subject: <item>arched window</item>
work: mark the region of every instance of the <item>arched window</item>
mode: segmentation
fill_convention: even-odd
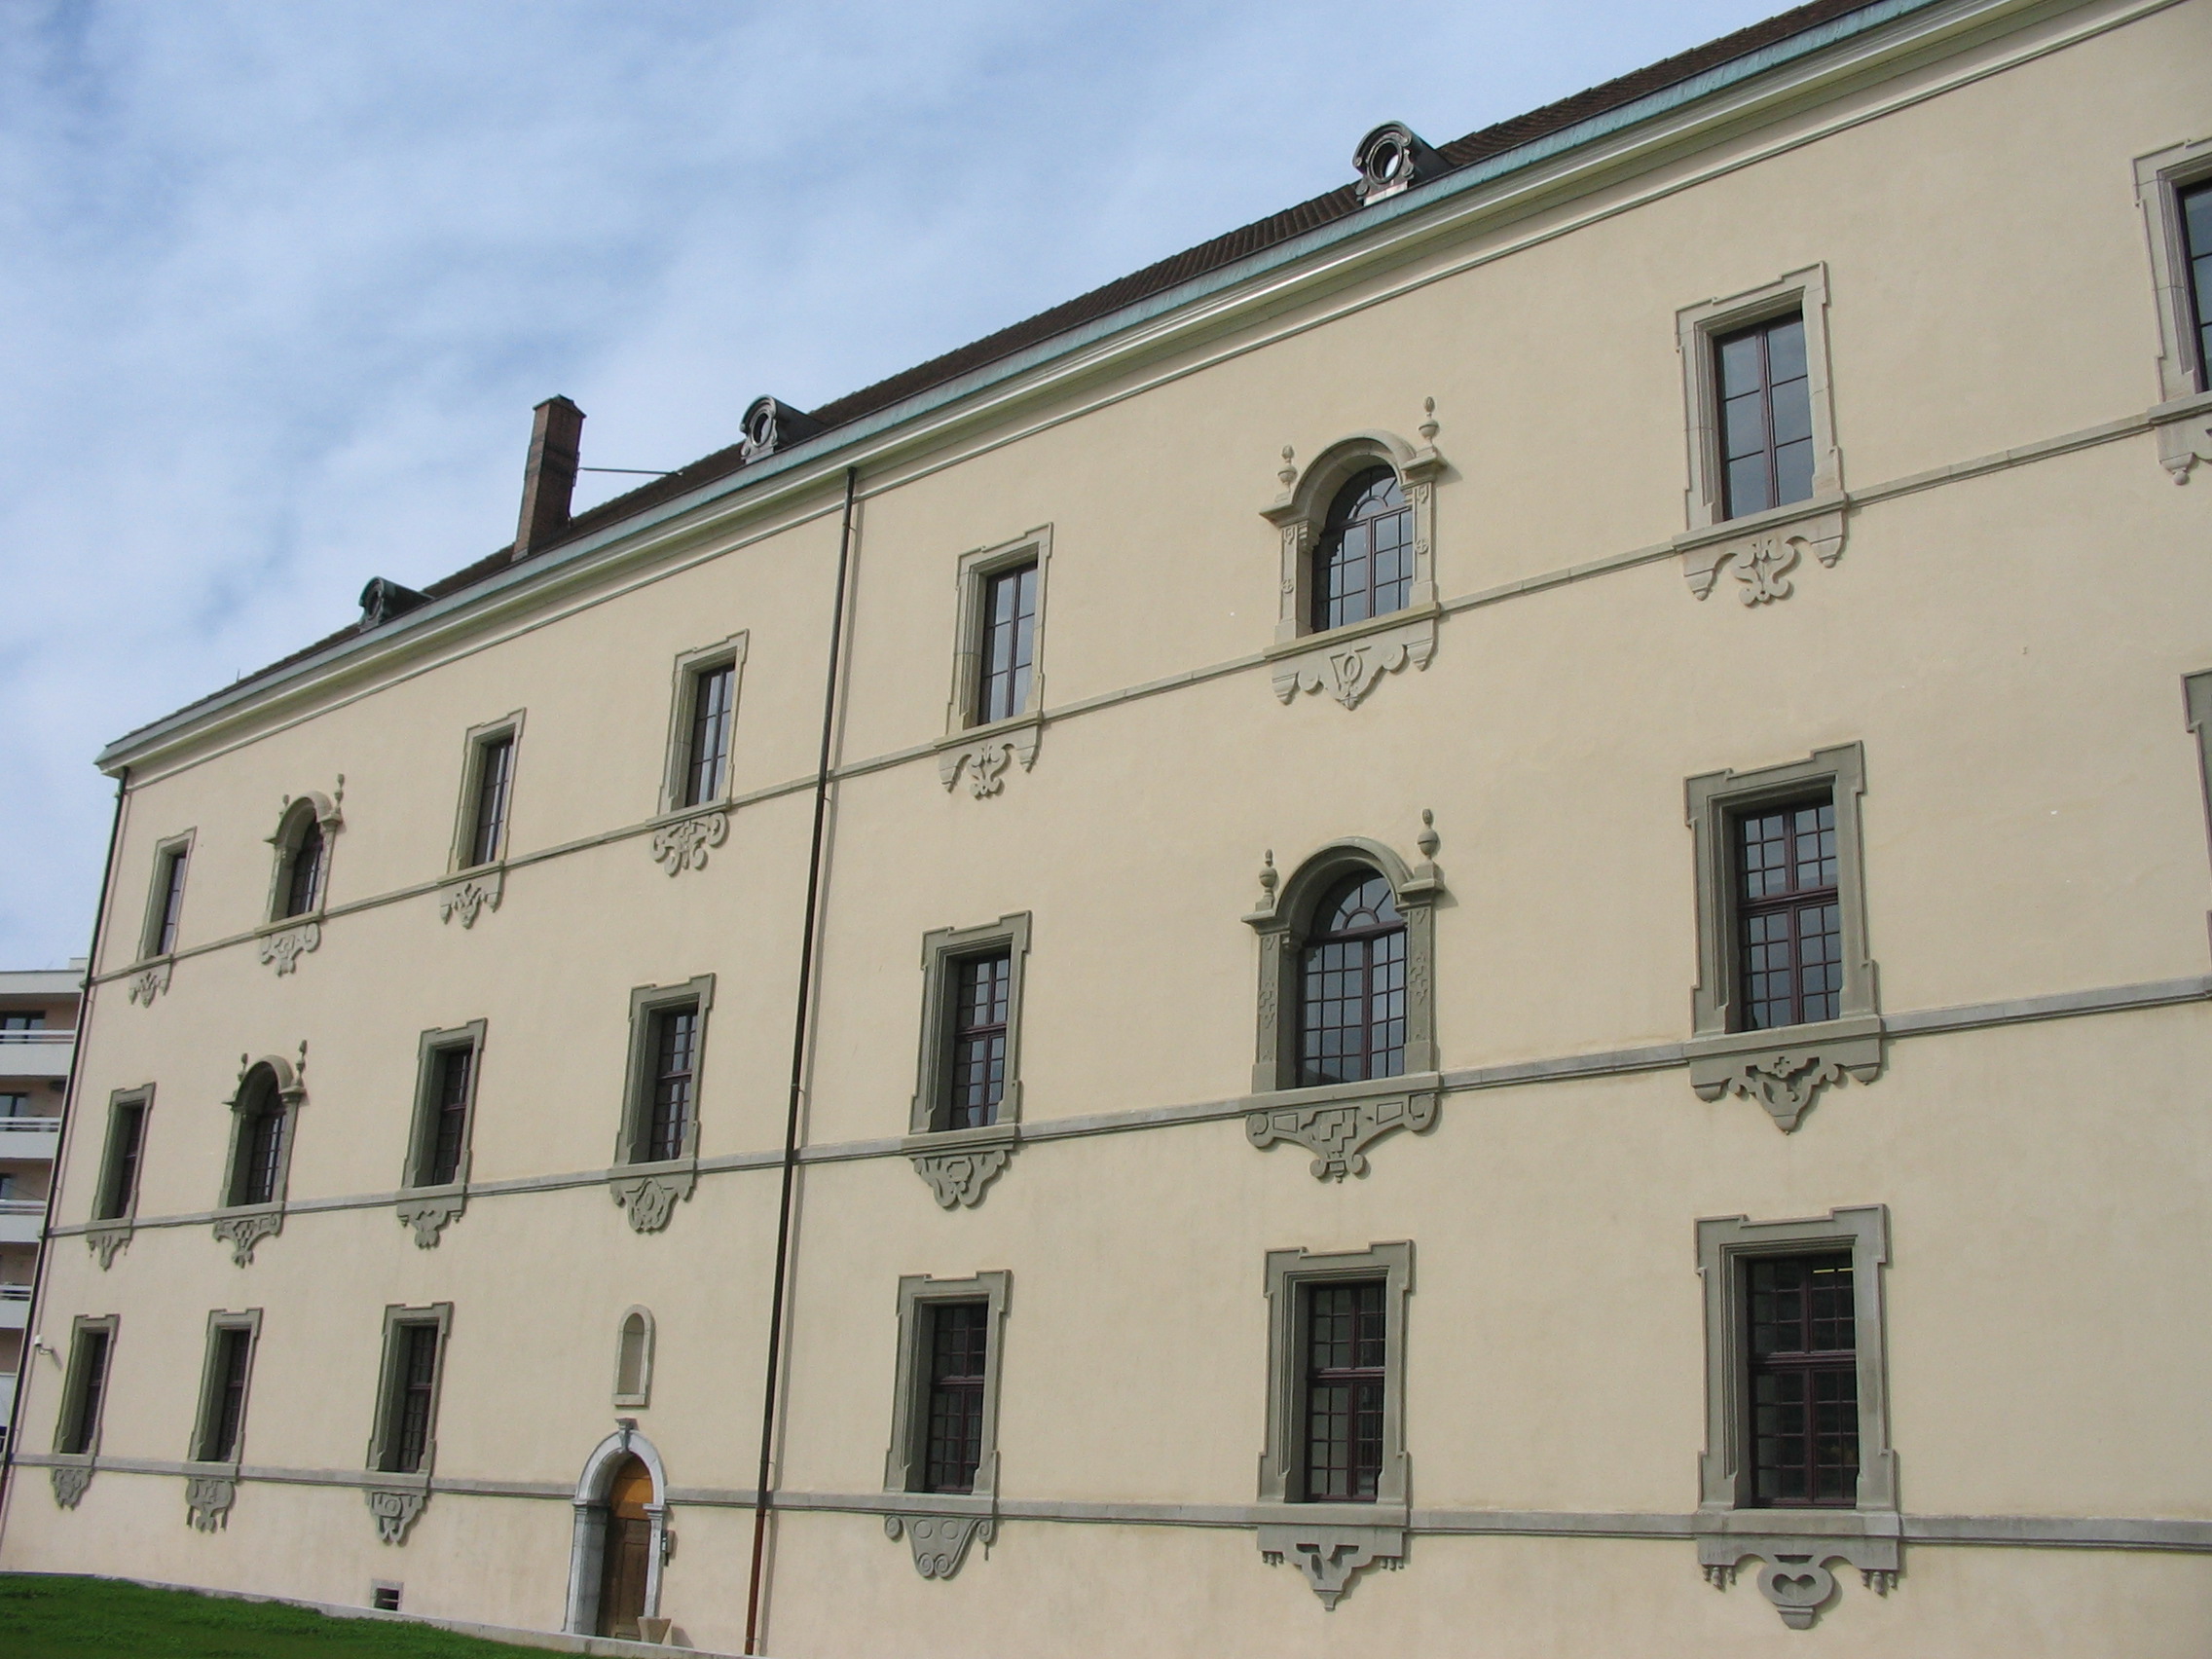
[[[306,914],[316,908],[324,864],[325,838],[321,824],[312,813],[305,815],[305,824],[288,852],[279,919]]]
[[[614,1401],[615,1406],[643,1407],[648,1404],[653,1358],[654,1324],[651,1312],[641,1307],[634,1307],[625,1313],[619,1328]]]
[[[1316,551],[1312,584],[1310,628],[1319,632],[1406,608],[1416,567],[1412,516],[1394,468],[1379,465],[1360,471],[1340,490],[1331,506]]]
[[[1302,964],[1299,1043],[1300,1087],[1395,1077],[1404,1073],[1407,1025],[1407,936],[1389,879],[1370,868],[1350,875],[1334,888],[1315,912],[1315,925],[1305,942]]]
[[[270,1066],[258,1065],[249,1073],[240,1089],[233,1169],[228,1198],[230,1205],[250,1205],[274,1202],[278,1195],[283,1164],[286,1105],[277,1080]]]

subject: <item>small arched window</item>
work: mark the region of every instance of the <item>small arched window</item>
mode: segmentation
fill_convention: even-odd
[[[1315,926],[1307,938],[1302,960],[1299,1045],[1300,1087],[1400,1076],[1404,1071],[1407,1025],[1407,930],[1387,878],[1371,868],[1349,876],[1332,890],[1315,912]]]
[[[614,1401],[617,1406],[645,1407],[649,1401],[654,1341],[654,1325],[651,1313],[642,1307],[633,1307],[624,1315],[619,1328]]]
[[[234,1162],[228,1199],[233,1206],[271,1203],[276,1198],[282,1171],[286,1107],[276,1077],[268,1065],[258,1065],[249,1074],[240,1088]]]
[[[324,866],[325,837],[321,824],[311,812],[303,815],[305,821],[290,848],[287,858],[279,920],[312,912],[317,905]]]
[[[1394,468],[1382,464],[1361,471],[1341,489],[1332,503],[1316,552],[1311,587],[1312,612],[1309,625],[1315,631],[1331,629],[1406,608],[1416,567],[1412,516]]]

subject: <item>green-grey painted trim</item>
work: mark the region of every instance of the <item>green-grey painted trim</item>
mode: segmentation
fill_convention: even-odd
[[[1009,957],[1009,992],[1004,1085],[993,1126],[1019,1124],[1022,1113],[1020,1062],[1023,988],[1031,940],[1032,912],[1004,913],[994,923],[961,929],[936,929],[923,936],[920,967],[924,976],[918,1049],[917,1087],[910,1102],[908,1133],[917,1137],[947,1132],[940,1120],[950,1081],[951,968],[957,961],[993,954],[1003,946]]]
[[[157,1085],[151,1083],[111,1090],[89,1229],[121,1234],[127,1238],[133,1226]],[[123,1110],[132,1105],[140,1108],[138,1150],[129,1191],[122,1198],[110,1211],[110,1202],[117,1174],[118,1145],[118,1120]]]
[[[1406,1302],[1413,1289],[1414,1244],[1408,1240],[1371,1243],[1366,1250],[1312,1253],[1302,1246],[1266,1252],[1262,1286],[1268,1303],[1265,1440],[1259,1462],[1258,1501],[1272,1523],[1300,1520],[1311,1524],[1400,1524],[1411,1493],[1410,1460],[1406,1448]],[[1314,1285],[1383,1278],[1385,1325],[1382,1465],[1374,1503],[1350,1505],[1309,1500],[1300,1486],[1306,1429],[1307,1292]]]
[[[55,1460],[63,1463],[81,1463],[99,1456],[102,1430],[119,1340],[119,1314],[77,1315],[72,1319],[70,1347],[55,1427]],[[89,1382],[85,1364],[85,1341],[92,1333],[105,1333],[107,1340],[102,1371],[102,1385],[90,1427],[82,1423]],[[79,1453],[61,1453],[62,1441],[81,1437],[86,1441]],[[11,1426],[10,1441],[20,1439],[20,1423]],[[24,1455],[17,1454],[17,1460],[25,1460]]]
[[[1853,492],[1853,511],[1901,497],[2153,432],[2153,414],[2142,413]],[[1679,556],[1679,542],[1674,538],[1516,579],[1440,603],[1443,617],[1482,608]],[[1041,715],[1041,723],[1052,723],[1271,666],[1270,654],[1263,649],[1072,701]],[[650,835],[700,812],[689,808],[630,823],[526,853],[510,853],[498,867],[511,870]],[[335,919],[439,893],[452,885],[456,872],[449,873],[339,903],[327,903],[314,916],[326,926]],[[842,783],[912,763],[938,760],[946,740],[936,739],[840,764],[832,770],[832,780]],[[731,811],[812,792],[816,781],[810,774],[729,796],[718,809]],[[162,960],[173,963],[230,948],[253,945],[273,925],[268,923],[179,949]],[[131,978],[147,965],[136,963],[89,977],[92,985]]]
[[[2212,669],[2188,675],[2183,678],[2184,700],[2187,728],[2196,737],[2199,779],[2206,818],[2208,847],[2212,847]]]
[[[957,1500],[954,1495],[919,1492],[928,1417],[928,1371],[921,1345],[930,1337],[921,1309],[940,1303],[985,1300],[988,1313],[979,1456],[974,1484],[962,1509],[989,1513],[999,1482],[999,1455],[996,1438],[1006,1322],[1010,1304],[1012,1272],[991,1269],[961,1279],[939,1279],[927,1274],[902,1275],[898,1282],[896,1315],[898,1341],[891,1434],[885,1461],[885,1494],[903,1499],[899,1514]]]
[[[384,1308],[380,1364],[362,1485],[385,1489],[399,1485],[421,1485],[426,1492],[436,1462],[436,1434],[443,1377],[449,1351],[454,1306],[450,1301],[420,1306],[388,1305]],[[414,1470],[387,1470],[382,1465],[387,1442],[394,1429],[398,1407],[395,1384],[400,1346],[404,1331],[428,1324],[438,1331],[424,1453],[420,1466]]]
[[[456,825],[449,860],[448,877],[492,869],[504,862],[511,830],[526,709],[517,709],[496,719],[468,728],[464,734],[461,786],[457,795]],[[510,744],[505,816],[492,857],[479,864],[468,861],[481,803],[485,757],[489,748],[503,736]]]
[[[745,665],[749,654],[750,630],[738,630],[716,644],[682,651],[673,660],[670,720],[658,807],[659,818],[683,817],[729,804],[736,768],[736,737]],[[720,792],[710,799],[685,803],[681,801],[691,764],[689,749],[701,682],[706,676],[725,666],[732,670],[729,720],[730,744]]]
[[[163,878],[172,856],[185,862],[186,897],[189,893],[191,854],[197,831],[194,827],[158,840],[155,846],[151,878],[141,925],[136,968],[172,957],[176,953],[158,950],[160,929],[165,916],[167,882]],[[179,931],[181,935],[182,903],[179,899]]]
[[[471,1056],[464,1106],[461,1145],[455,1179],[449,1185],[459,1190],[457,1196],[465,1196],[472,1157],[473,1120],[488,1028],[488,1021],[481,1017],[453,1028],[424,1030],[419,1037],[418,1073],[408,1144],[400,1184],[402,1194],[417,1194],[432,1185],[422,1179],[435,1141],[437,1109],[436,1075],[440,1055],[458,1050],[466,1050]]]
[[[1118,335],[1133,336],[1140,347],[1157,320],[1362,237],[1377,242],[1368,257],[1387,256],[1406,240],[1448,234],[1482,204],[1462,200],[1502,179],[1603,141],[1898,23],[1889,40],[1868,43],[1868,51],[1894,58],[2037,12],[2035,0],[1875,0],[1863,8],[1553,134],[1487,159],[986,365],[874,414],[807,440],[605,530],[539,555],[372,630],[350,637],[282,672],[150,722],[104,747],[94,762],[104,769],[125,763],[149,746],[368,648],[427,628],[514,587],[566,571],[618,542],[651,533],[743,490],[781,479],[790,487],[827,483],[878,439],[1059,360],[1086,354]],[[2089,32],[2100,33],[2176,2],[2150,0],[2118,19],[2101,19]],[[1591,156],[1590,170],[1609,174],[1623,163],[1618,152]],[[1669,155],[1680,144],[1680,133],[1650,136]],[[1778,97],[1805,92],[1799,87],[1773,89]],[[1312,274],[1317,280],[1336,275],[1333,268]],[[1428,223],[1400,225],[1419,214]],[[1374,233],[1398,230],[1395,240]]]
[[[1947,1035],[2053,1019],[2136,1012],[2212,1001],[2212,974],[1887,1015],[1880,1023],[1887,1040]],[[1447,1093],[1522,1087],[1671,1069],[1688,1064],[1688,1044],[1674,1042],[1443,1072],[1438,1087]],[[1250,1111],[1250,1095],[1025,1123],[1018,1133],[1022,1145],[1240,1120]],[[470,1199],[598,1187],[631,1177],[633,1169],[619,1167],[470,1182]],[[823,1164],[912,1155],[905,1137],[884,1137],[801,1148],[801,1163]],[[406,1195],[388,1192],[288,1200],[289,1216],[387,1206]],[[780,1169],[781,1151],[704,1156],[695,1164],[700,1174]],[[134,1218],[135,1229],[204,1227],[229,1211],[210,1210]],[[53,1223],[50,1235],[70,1236],[98,1232],[101,1223]]]
[[[1034,719],[1041,715],[1044,705],[1048,584],[1053,527],[1049,522],[1009,540],[965,552],[954,561],[956,585],[954,649],[944,741],[953,742],[991,723],[974,719],[979,686],[985,627],[984,595],[989,578],[1025,564],[1035,564],[1037,575],[1032,633],[1031,682],[1024,706],[1007,720]]]
[[[996,1497],[973,1501],[916,1493],[843,1493],[778,1491],[772,1497],[774,1510],[876,1518],[893,1513],[909,1515],[941,1505],[945,1514],[990,1514],[1002,1521],[1093,1525],[1161,1526],[1230,1530],[1255,1528],[1283,1514],[1278,1505]],[[2071,1548],[2212,1554],[2212,1520],[2100,1516],[1903,1514],[1899,1518],[1902,1541],[1931,1545],[2007,1548]],[[1696,1515],[1688,1513],[1470,1509],[1418,1506],[1406,1513],[1406,1530],[1440,1536],[1519,1536],[1684,1541],[1696,1536]],[[572,1483],[438,1476],[428,1484],[431,1494],[572,1503]],[[368,1490],[390,1483],[356,1471],[240,1465],[236,1479],[247,1483]],[[675,1486],[666,1494],[670,1507],[752,1509],[756,1499],[753,1490]],[[202,1465],[170,1460],[101,1456],[100,1470],[156,1477],[187,1477]],[[30,1467],[81,1466],[83,1458],[22,1451],[14,1460]],[[1336,1513],[1346,1506],[1302,1506]]]
[[[649,1161],[638,1156],[645,1125],[647,1076],[652,1057],[651,1029],[653,1015],[689,1004],[695,1008],[697,1023],[694,1035],[691,1101],[681,1153],[677,1161],[696,1168],[699,1127],[704,1100],[705,1060],[716,976],[710,972],[676,985],[635,987],[630,994],[627,1054],[613,1163],[624,1172]]]
[[[1734,1530],[1730,1516],[1772,1535],[1823,1530],[1862,1517],[1894,1516],[1899,1509],[1897,1456],[1891,1445],[1888,1406],[1883,1270],[1890,1258],[1890,1224],[1886,1205],[1835,1207],[1825,1217],[1759,1223],[1741,1215],[1697,1221],[1695,1266],[1703,1284],[1707,1443],[1700,1456],[1701,1495],[1696,1524],[1698,1532]],[[1821,1249],[1851,1251],[1856,1324],[1858,1438],[1862,1453],[1855,1507],[1844,1514],[1752,1508],[1750,1481],[1749,1315],[1740,1270],[1745,1261],[1798,1254]],[[1870,1520],[1865,1525],[1895,1533],[1895,1528]]]

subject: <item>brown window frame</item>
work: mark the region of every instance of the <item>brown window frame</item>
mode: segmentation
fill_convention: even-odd
[[[190,1456],[193,1461],[235,1464],[240,1460],[261,1320],[260,1309],[237,1312],[211,1312],[208,1318],[206,1354]]]
[[[1857,1503],[1860,1432],[1858,1401],[1857,1308],[1851,1250],[1745,1256],[1736,1264],[1744,1281],[1740,1295],[1745,1326],[1739,1335],[1746,1372],[1744,1444],[1750,1453],[1751,1508],[1853,1508]],[[1838,1319],[1817,1315],[1818,1299],[1843,1295],[1849,1346],[1815,1346],[1809,1339],[1795,1348],[1762,1347],[1758,1333],[1784,1321],[1760,1318],[1770,1302],[1793,1293],[1800,1300],[1796,1316],[1788,1321],[1805,1340],[1831,1333]],[[1762,1275],[1780,1276],[1796,1272],[1843,1275],[1841,1284],[1761,1284]],[[1793,1469],[1803,1470],[1809,1491],[1795,1495],[1767,1491]],[[1847,1406],[1850,1424],[1822,1432],[1821,1410]],[[1799,1386],[1803,1397],[1795,1401],[1763,1397],[1769,1384]],[[1793,1410],[1805,1414],[1800,1428],[1786,1431],[1779,1416]],[[1781,1462],[1779,1450],[1792,1444],[1804,1453],[1801,1463]],[[1848,1459],[1822,1457],[1823,1444],[1849,1446]],[[1824,1471],[1833,1470],[1836,1490],[1821,1491]],[[1824,1386],[1831,1391],[1827,1400],[1818,1398]]]
[[[1401,611],[1411,607],[1418,577],[1414,511],[1396,466],[1379,461],[1354,473],[1333,496],[1311,557],[1309,627],[1314,633],[1354,626]],[[1333,593],[1339,573],[1355,559],[1362,572],[1359,587]],[[1396,554],[1398,573],[1386,581],[1377,579],[1377,560],[1384,553]],[[1369,496],[1386,484],[1388,497],[1369,509]],[[1378,544],[1386,526],[1395,539],[1386,547]],[[1357,597],[1359,613],[1351,614],[1353,598]]]
[[[1810,361],[1811,340],[1801,308],[1791,308],[1714,334],[1710,340],[1718,473],[1718,517],[1725,520],[1751,516],[1811,499],[1818,494],[1819,447],[1813,425],[1813,381]],[[1755,398],[1759,441],[1756,447],[1732,454],[1728,405],[1747,398]],[[1773,338],[1780,329],[1797,329],[1801,373],[1777,381],[1773,373]],[[1731,393],[1728,366],[1730,348],[1755,341],[1756,384]],[[1803,401],[1804,433],[1785,440],[1778,436],[1778,394],[1794,386],[1791,397]],[[1752,504],[1740,499],[1735,475],[1737,462],[1759,460],[1764,499]],[[1805,472],[1802,492],[1785,498],[1781,451],[1802,444]]]
[[[1302,1357],[1300,1497],[1310,1502],[1375,1502],[1385,1458],[1382,1421],[1386,1414],[1389,1372],[1386,1277],[1379,1276],[1305,1281],[1296,1292],[1305,1302],[1299,1324],[1305,1341]],[[1339,1341],[1322,1321],[1350,1320],[1349,1344]],[[1371,1363],[1363,1363],[1370,1345],[1376,1351]],[[1336,1351],[1348,1346],[1348,1356]]]
[[[428,1477],[435,1462],[437,1418],[441,1401],[443,1375],[449,1355],[453,1304],[442,1303],[422,1307],[387,1306],[373,1429],[365,1466],[374,1473]],[[409,1362],[427,1350],[427,1377],[416,1378]],[[418,1421],[410,1422],[417,1401],[422,1407]]]
[[[1763,1032],[1840,1018],[1843,990],[1841,868],[1834,792],[1830,789],[1791,799],[1739,808],[1729,815],[1737,975],[1734,1030]],[[1764,868],[1783,872],[1785,885],[1753,894],[1751,857],[1753,827],[1780,820],[1781,863]],[[1757,995],[1763,977],[1786,972],[1789,988],[1781,996]],[[1808,832],[1817,839],[1809,861],[1821,874],[1800,886],[1808,860],[1802,845]],[[1809,968],[1833,981],[1818,991],[1806,991]],[[1827,925],[1810,933],[1805,925],[1806,913],[1818,909]],[[1780,1002],[1788,1016],[1777,1020],[1762,1015]],[[1765,953],[1779,951],[1783,965],[1779,970]],[[1817,817],[1810,828],[1800,821],[1807,812]],[[1782,925],[1780,937],[1771,936],[1770,923]],[[1771,845],[1776,838],[1760,836],[1759,846]]]
[[[1041,561],[1034,556],[992,569],[982,575],[975,646],[977,670],[976,703],[970,723],[986,726],[1027,713],[1036,662],[1036,637],[1040,614]]]
[[[898,1344],[890,1445],[886,1456],[885,1492],[894,1493],[938,1492],[978,1497],[993,1495],[1000,1484],[999,1407],[1012,1272],[993,1269],[959,1279],[940,1280],[925,1274],[902,1276],[898,1282]],[[931,1430],[936,1383],[937,1310],[949,1305],[983,1308],[983,1369],[978,1384],[962,1373],[957,1385],[973,1392],[961,1403],[975,1407],[976,1460],[966,1488],[931,1487]]]
[[[705,1056],[709,1039],[716,976],[706,974],[677,985],[637,987],[631,994],[629,1053],[624,1097],[614,1159],[616,1165],[652,1165],[696,1159],[704,1097]],[[688,1014],[691,1021],[691,1039],[680,1121],[673,1123],[674,1142],[660,1128],[663,1085],[669,1080],[660,1069],[666,1018]]]
[[[921,1491],[938,1493],[972,1494],[982,1452],[982,1421],[990,1356],[991,1311],[988,1297],[935,1300],[924,1309],[927,1396],[923,1436],[923,1473]]]
[[[1380,868],[1344,873],[1322,896],[1314,910],[1315,928],[1302,939],[1299,957],[1296,1085],[1301,1088],[1381,1080],[1405,1075],[1406,1065],[1411,940],[1391,878]],[[1331,926],[1341,905],[1372,885],[1380,885],[1390,920],[1334,930]],[[1325,1032],[1358,1032],[1357,1050],[1327,1056],[1313,1051]],[[1357,1022],[1317,1023],[1314,1011],[1348,1004],[1357,1000]],[[1361,987],[1350,995],[1327,995],[1331,976],[1358,976]],[[1398,1041],[1378,1046],[1373,1039],[1378,1026],[1395,1030]],[[1345,1076],[1324,1075],[1327,1060],[1334,1060]]]

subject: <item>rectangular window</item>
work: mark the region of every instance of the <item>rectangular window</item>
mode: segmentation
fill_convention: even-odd
[[[1835,812],[1832,796],[1746,813],[1737,817],[1739,954],[1745,1029],[1765,1029],[1839,1018],[1842,993],[1842,933]]]
[[[725,794],[734,711],[735,666],[727,664],[696,674],[692,687],[690,731],[686,753],[684,781],[680,805],[694,805],[720,799]]]
[[[32,1040],[25,1034],[45,1030],[46,1017],[43,1012],[12,1013],[0,1014],[0,1041],[11,1040],[21,1042]]]
[[[196,1460],[206,1462],[234,1462],[239,1460],[251,1365],[259,1326],[259,1313],[211,1315],[201,1413],[192,1455]]]
[[[418,1047],[418,1076],[413,1124],[401,1184],[404,1189],[443,1188],[466,1181],[469,1167],[474,1102],[481,1070],[486,1022],[478,1019],[461,1027],[422,1032]]]
[[[930,1345],[928,1422],[923,1490],[934,1493],[972,1493],[982,1451],[983,1407],[990,1320],[988,1300],[937,1302],[929,1308]]]
[[[1792,313],[1714,340],[1715,375],[1719,405],[1724,517],[1736,518],[1810,498],[1814,492],[1814,447],[1805,332],[1802,316]]]
[[[984,579],[980,639],[977,650],[980,668],[975,723],[982,724],[1012,718],[1027,709],[1034,656],[1038,566],[1033,562],[993,572]]]
[[[1020,1118],[1019,1032],[1030,916],[1016,912],[977,928],[933,930],[922,941],[923,1010],[918,1082],[908,1127],[916,1135],[1011,1125]]]
[[[713,995],[714,976],[702,976],[679,986],[636,988],[631,996],[631,1047],[628,1084],[615,1159],[618,1163],[658,1163],[696,1156],[705,1038]]]
[[[515,745],[513,733],[509,730],[479,744],[474,808],[472,812],[467,863],[472,867],[497,862],[503,848]]]
[[[55,1447],[56,1454],[87,1455],[96,1451],[116,1323],[114,1317],[92,1320],[80,1317],[76,1322]]]
[[[2198,184],[2178,194],[2177,203],[2183,253],[2188,272],[2186,287],[2190,303],[2189,322],[2194,326],[2199,390],[2212,390],[2212,182]]]
[[[1012,979],[1012,953],[1004,951],[963,959],[954,964],[955,985],[952,1010],[951,1059],[945,1127],[956,1128],[983,1126],[995,1122],[1006,1080],[1007,1037]]]
[[[659,1161],[682,1156],[690,1117],[699,1021],[696,1006],[682,1006],[659,1010],[652,1015],[652,1071],[649,1082],[650,1098],[644,1142],[638,1154],[641,1161]]]
[[[1855,1301],[1849,1253],[1745,1261],[1753,1495],[1757,1505],[1851,1505],[1856,1501],[1859,1462]]]
[[[142,959],[170,955],[177,947],[179,923],[193,835],[190,831],[160,843],[156,851],[155,866],[140,954]]]
[[[440,1304],[427,1309],[387,1308],[383,1372],[376,1431],[371,1447],[370,1468],[388,1473],[423,1473],[428,1470],[432,1453],[445,1341],[451,1325],[452,1305]]]
[[[885,1491],[987,1495],[997,1489],[996,1424],[1001,1357],[1012,1274],[997,1270],[951,1281],[912,1274],[899,1279],[897,1378],[891,1442],[886,1463]]]
[[[433,1111],[430,1157],[426,1173],[428,1185],[444,1185],[456,1180],[465,1143],[465,1131],[475,1057],[472,1049],[460,1047],[439,1051],[433,1084]]]
[[[108,1135],[97,1195],[94,1220],[115,1220],[129,1217],[134,1209],[147,1115],[153,1091],[150,1088],[112,1095]]]
[[[18,1118],[31,1116],[28,1109],[30,1096],[26,1093],[18,1091],[0,1092],[0,1118]]]
[[[1411,1487],[1406,1445],[1403,1347],[1405,1301],[1412,1287],[1413,1245],[1405,1240],[1372,1244],[1365,1251],[1313,1253],[1299,1248],[1268,1252],[1265,1279],[1269,1304],[1267,1441],[1261,1461],[1260,1497],[1263,1502],[1405,1504]]]
[[[1375,1501],[1382,1461],[1386,1353],[1384,1283],[1381,1279],[1305,1286],[1307,1331],[1305,1495],[1311,1501]]]

